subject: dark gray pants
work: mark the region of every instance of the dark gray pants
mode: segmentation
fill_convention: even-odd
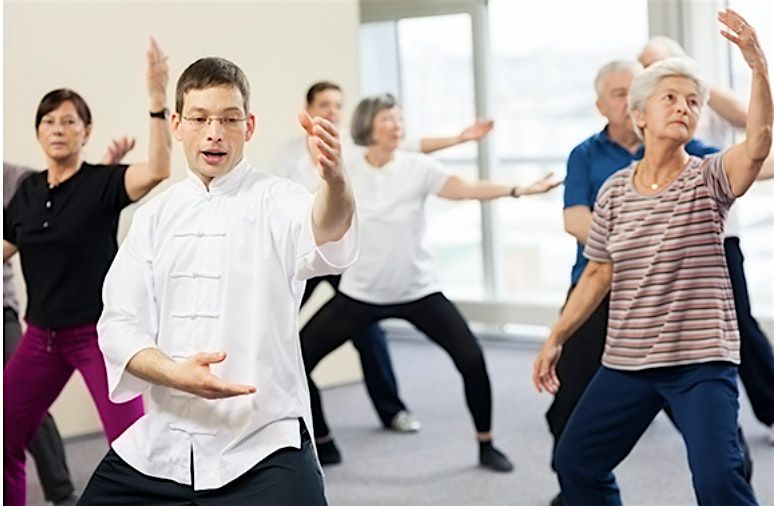
[[[325,498],[323,480],[309,436],[302,424],[302,449],[284,448],[272,454],[235,480],[218,489],[195,491],[192,486],[180,484],[173,481],[147,476],[135,470],[111,449],[97,467],[79,501],[79,506],[93,506],[109,504],[113,506],[156,505],[182,506],[195,505],[205,506],[218,505],[238,506],[243,505],[278,506],[324,506],[328,503]]]
[[[32,455],[35,463],[45,499],[51,502],[61,500],[72,494],[74,490],[66,460],[62,439],[53,418],[47,413],[28,447],[29,451]],[[21,337],[22,331],[16,311],[8,307],[4,307],[4,365],[17,347]]]

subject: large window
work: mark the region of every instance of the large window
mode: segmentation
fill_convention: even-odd
[[[565,159],[572,147],[605,125],[594,107],[593,79],[598,67],[612,59],[633,58],[647,37],[647,0],[633,0],[623,10],[618,1],[554,2],[515,2],[508,0],[490,0],[488,11],[491,40],[489,102],[496,124],[491,140],[493,148],[492,178],[510,184],[526,183],[551,170],[563,178]],[[444,289],[455,299],[560,304],[566,292],[576,243],[562,230],[562,188],[548,195],[511,201],[500,200],[493,208],[493,219],[484,222],[493,239],[495,266],[484,266],[480,204],[433,201],[429,207],[430,235]],[[361,90],[365,95],[388,90],[398,93],[404,105],[408,136],[443,135],[455,133],[475,118],[475,107],[471,16],[466,13],[401,19],[397,21],[363,24],[361,32]],[[476,145],[470,144],[436,153],[452,170],[472,178],[478,177]],[[484,268],[494,268],[492,288],[485,289]]]
[[[593,80],[599,67],[614,59],[634,59],[648,36],[646,0],[632,1],[622,10],[620,2],[532,2],[525,4],[503,0],[492,0],[489,5],[493,80],[493,106],[497,127],[495,133],[496,162],[492,175],[499,180],[526,183],[552,170],[560,179],[564,176],[566,159],[573,147],[603,127],[605,122],[596,110]],[[502,300],[523,303],[561,303],[569,286],[570,270],[575,258],[575,241],[563,231],[562,210],[562,187],[550,194],[513,201],[498,200],[495,223],[495,246],[502,272],[497,297]]]

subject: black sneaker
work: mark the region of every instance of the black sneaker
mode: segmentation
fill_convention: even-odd
[[[511,472],[513,469],[513,465],[505,455],[490,444],[488,445],[482,445],[480,448],[479,461],[481,466],[498,472]]]
[[[564,506],[565,504],[563,500],[563,497],[560,491],[551,501],[548,506]]]
[[[341,454],[332,439],[323,443],[318,442],[316,445],[318,456],[322,466],[340,464],[342,460]]]

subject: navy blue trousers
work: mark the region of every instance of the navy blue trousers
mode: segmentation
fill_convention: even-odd
[[[774,424],[774,355],[771,344],[752,315],[745,275],[743,267],[744,257],[739,246],[739,239],[735,237],[725,238],[724,246],[729,274],[731,280],[740,335],[741,361],[739,368],[739,375],[747,394],[755,416],[763,424],[769,426]]]
[[[368,394],[380,420],[384,427],[389,427],[392,420],[398,412],[408,409],[399,396],[398,387],[389,352],[386,336],[384,332],[378,324],[374,323],[364,328],[355,335],[350,337],[359,355],[365,384]],[[325,276],[308,279],[302,301],[302,307],[320,282],[326,281],[337,291],[341,276]]]
[[[732,363],[714,363],[671,367],[632,372],[614,370],[603,366],[598,370],[572,414],[556,449],[555,462],[566,506],[596,506],[621,505],[620,494],[612,470],[627,456],[659,411],[668,404],[685,443],[697,501],[700,506],[757,505],[750,484],[745,480],[743,454],[738,435],[738,411],[737,368]]]

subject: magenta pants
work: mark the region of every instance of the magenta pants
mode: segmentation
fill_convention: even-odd
[[[10,506],[24,506],[26,493],[25,449],[38,428],[46,412],[59,395],[75,369],[81,373],[98,411],[107,439],[111,442],[119,436],[143,414],[142,398],[138,397],[126,403],[116,404],[108,399],[106,370],[102,354],[99,349],[95,323],[55,329],[45,329],[29,324],[16,351],[7,363],[3,373],[4,499],[3,504]]]

